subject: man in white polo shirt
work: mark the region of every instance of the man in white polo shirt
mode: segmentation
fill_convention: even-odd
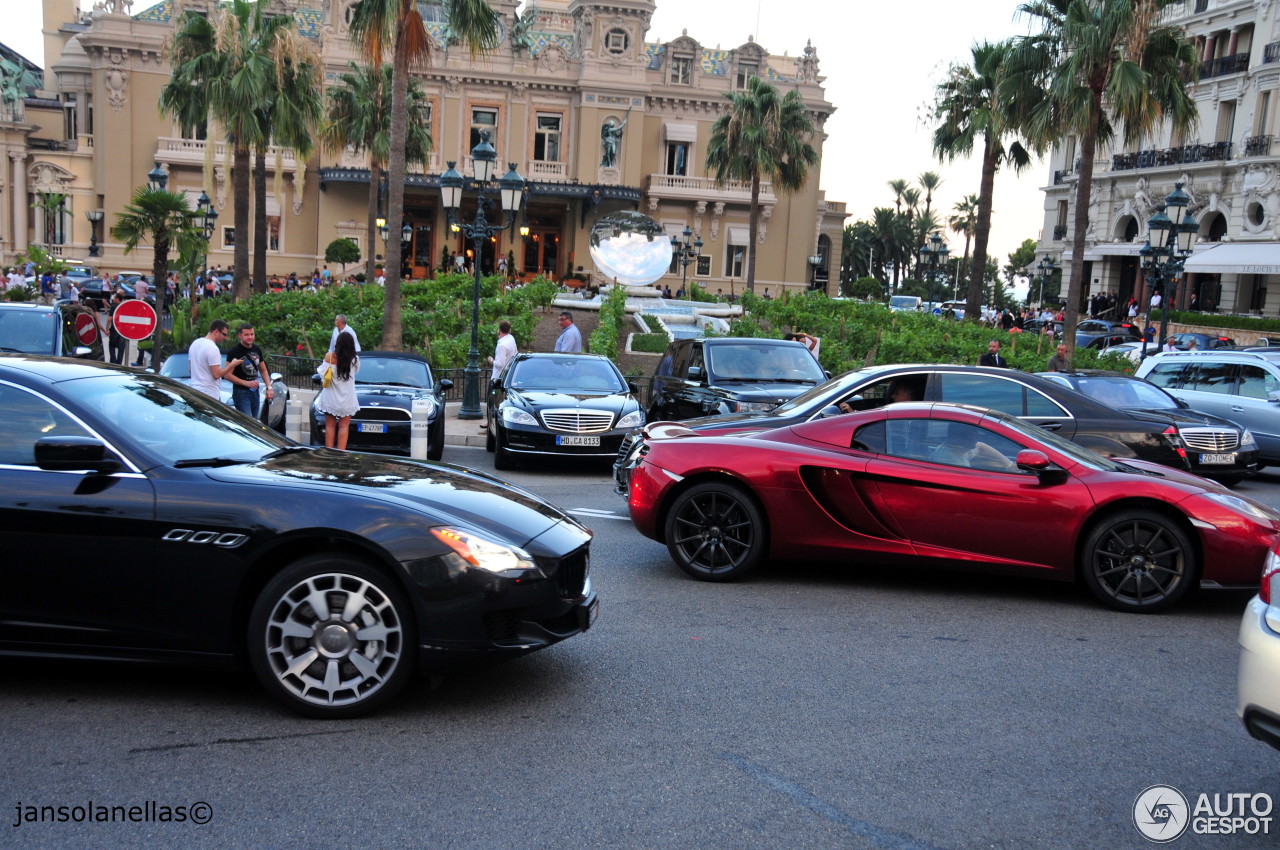
[[[191,344],[188,353],[192,387],[221,402],[221,380],[241,363],[242,359],[235,359],[223,365],[221,352],[217,344],[225,341],[229,334],[229,325],[225,320],[217,319],[210,323],[209,333]]]

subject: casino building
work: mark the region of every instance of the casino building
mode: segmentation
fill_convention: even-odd
[[[447,225],[437,181],[450,160],[467,176],[471,149],[487,130],[502,167],[510,161],[528,181],[520,232],[498,235],[479,260],[486,270],[511,250],[518,271],[561,278],[578,270],[593,271],[587,241],[594,220],[614,210],[641,210],[675,236],[689,228],[704,244],[686,275],[713,291],[742,291],[748,241],[757,240],[757,288],[837,288],[845,208],[820,191],[820,166],[798,193],[783,193],[764,183],[759,227],[748,232],[750,186],[734,182],[718,188],[704,165],[712,123],[727,104],[723,94],[742,88],[753,74],[785,91],[798,90],[811,110],[821,154],[825,122],[835,109],[825,98],[816,50],[811,46],[777,56],[751,40],[730,49],[708,47],[687,34],[665,44],[644,40],[656,5],[652,0],[532,0],[518,10],[516,0],[489,0],[502,22],[501,45],[473,59],[464,47],[445,48],[447,25],[440,6],[424,0],[419,5],[439,48],[432,66],[420,75],[430,101],[434,151],[421,171],[406,175],[406,271],[419,278],[440,265],[442,254],[473,247]],[[170,188],[196,198],[206,189],[220,216],[210,246],[210,263],[230,267],[233,247],[231,159],[215,125],[205,139],[187,138],[156,106],[170,71],[165,52],[180,10],[205,10],[216,0],[167,0],[139,11],[130,0],[101,0],[92,12],[81,12],[75,0],[43,0],[46,67],[40,69],[0,47],[10,78],[23,63],[43,81],[22,96],[0,102],[0,257],[7,263],[35,242],[61,256],[93,262],[104,270],[149,268],[149,254],[124,255],[109,229],[134,190],[159,164]],[[324,247],[339,236],[353,239],[364,254],[382,255],[381,238],[370,247],[366,233],[370,169],[363,151],[315,152],[306,160],[272,148],[265,158],[269,189],[266,204],[269,274],[306,273],[323,264]],[[362,62],[346,28],[355,0],[266,0],[272,13],[291,14],[322,56],[326,85],[334,85],[351,61]],[[470,221],[475,195],[463,199],[463,216]],[[679,282],[681,269],[674,261],[668,283]]]

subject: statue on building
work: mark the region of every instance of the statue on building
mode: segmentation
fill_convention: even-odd
[[[514,20],[509,32],[510,45],[513,51],[529,51],[533,44],[532,29],[537,17],[536,3],[531,3],[522,13],[513,15]]]
[[[625,127],[629,119],[630,108],[626,117],[619,125],[612,118],[604,122],[601,129],[602,149],[602,158],[600,166],[604,168],[613,168],[617,167],[618,152]]]
[[[35,92],[42,84],[40,77],[33,73],[21,63],[12,61],[0,56],[0,105],[7,111],[11,111],[26,97]]]

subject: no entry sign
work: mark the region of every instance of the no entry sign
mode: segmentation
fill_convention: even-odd
[[[142,340],[154,333],[157,323],[156,311],[145,301],[137,299],[133,299],[122,302],[115,310],[112,319],[118,333],[123,337],[130,340]]]
[[[76,315],[74,322],[74,328],[78,341],[82,344],[87,346],[93,344],[96,340],[98,336],[98,329],[95,317],[87,313],[80,313]]]

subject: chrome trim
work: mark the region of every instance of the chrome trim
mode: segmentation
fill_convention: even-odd
[[[612,412],[592,409],[571,408],[545,409],[539,412],[545,427],[551,430],[572,434],[588,434],[603,433],[611,430],[616,414]]]

